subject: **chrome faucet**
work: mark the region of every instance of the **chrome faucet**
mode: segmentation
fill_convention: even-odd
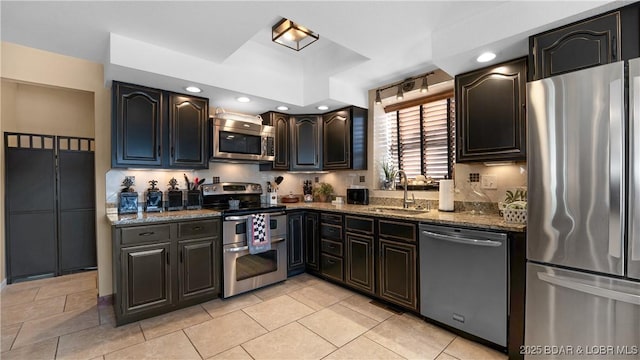
[[[403,170],[399,170],[398,173],[399,179],[402,184],[402,177],[404,176],[405,181],[404,185],[403,204],[403,208],[407,209],[409,206],[409,204],[411,204],[415,203],[415,198],[413,193],[412,195],[412,199],[414,200],[408,200],[407,197],[408,183],[408,179],[406,174]]]

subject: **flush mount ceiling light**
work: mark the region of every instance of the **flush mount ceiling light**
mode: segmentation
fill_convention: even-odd
[[[319,39],[319,35],[308,29],[287,19],[282,18],[277,24],[272,27],[272,41],[290,48],[294,50],[299,51]]]
[[[325,111],[323,110],[327,110],[330,108],[326,105],[320,105],[316,107],[318,108],[316,109],[320,110]]]
[[[496,56],[496,54],[491,52],[486,52],[477,57],[476,61],[481,63],[486,62],[493,60]]]
[[[187,91],[193,93],[200,93],[202,90],[199,88],[195,86],[189,86],[184,89]]]
[[[404,93],[411,91],[415,88],[416,80],[422,79],[421,87],[420,88],[420,92],[424,93],[428,91],[428,76],[434,74],[434,71],[412,77],[406,79],[399,82],[394,83],[388,86],[376,89],[376,93],[375,104],[382,104],[382,92],[389,89],[397,88],[396,97],[397,100],[402,100],[404,97]]]
[[[242,96],[236,99],[237,101],[242,103],[246,103],[251,101],[248,97]]]
[[[280,105],[279,107],[278,105],[276,109],[280,111],[286,111],[290,109],[286,106]]]

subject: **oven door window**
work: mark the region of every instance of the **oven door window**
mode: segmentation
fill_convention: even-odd
[[[277,251],[274,249],[258,254],[248,254],[241,256],[236,259],[236,281],[240,281],[268,273],[277,271]]]
[[[219,136],[219,148],[220,152],[245,154],[262,155],[262,140],[260,136],[250,135],[239,133],[223,131],[220,131]]]

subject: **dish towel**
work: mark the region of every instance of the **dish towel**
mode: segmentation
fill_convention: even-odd
[[[253,214],[247,218],[246,230],[247,241],[250,254],[256,254],[271,250],[270,227],[270,218],[269,214]]]

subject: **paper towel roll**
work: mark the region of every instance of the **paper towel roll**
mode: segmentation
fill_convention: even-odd
[[[439,185],[439,210],[444,211],[454,211],[454,184],[453,180],[440,180]]]

